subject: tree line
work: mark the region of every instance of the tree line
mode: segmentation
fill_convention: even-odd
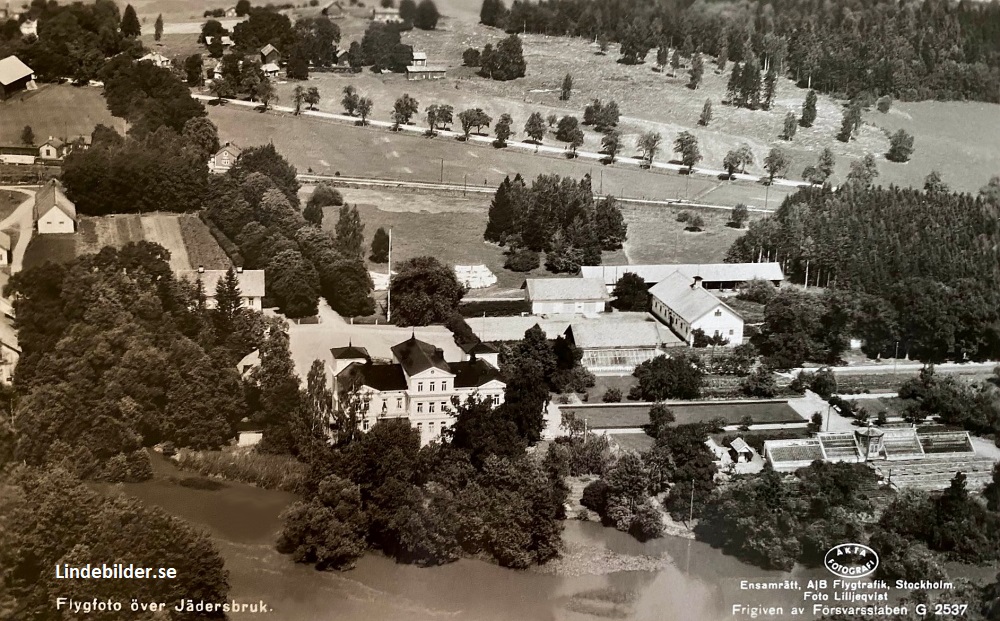
[[[731,246],[725,260],[737,262],[767,259],[781,262],[789,280],[835,289],[830,298],[841,307],[838,314],[854,316],[849,332],[865,341],[864,351],[872,357],[897,353],[932,362],[948,359],[989,359],[1000,355],[1000,335],[996,328],[1000,274],[996,245],[1000,236],[997,208],[987,185],[979,197],[931,189],[871,188],[857,177],[835,192],[830,188],[806,188],[787,198],[774,215],[751,223],[748,232]],[[794,320],[791,325],[807,323],[804,317],[820,317],[824,312],[808,294],[782,293],[768,308],[776,331],[786,332],[781,315]],[[844,338],[849,334],[839,329],[817,338]]]
[[[512,256],[524,251],[536,253],[535,264],[537,268],[537,253],[546,252],[546,267],[553,272],[576,272],[581,265],[600,265],[602,251],[620,248],[627,235],[627,225],[614,198],[610,196],[595,200],[589,175],[578,182],[555,175],[541,175],[528,186],[518,174],[512,181],[508,176],[499,186],[491,203],[484,239],[507,247]]]
[[[843,3],[820,4],[814,0],[785,0],[775,3],[752,3],[721,16],[698,5],[687,7],[666,3],[650,3],[639,0],[568,0],[532,2],[515,0],[508,9],[502,0],[483,0],[480,22],[509,31],[580,37],[599,42],[604,50],[611,41],[618,42],[624,62],[642,62],[650,50],[669,45],[690,57],[697,51],[715,56],[720,67],[728,60],[740,63],[757,58],[765,75],[774,67],[776,76],[790,76],[801,85],[850,98],[865,91],[907,100],[936,99],[971,99],[994,102],[1000,101],[1000,6],[977,3],[950,4],[941,0],[929,0],[901,5],[884,0],[866,0],[845,10]]]

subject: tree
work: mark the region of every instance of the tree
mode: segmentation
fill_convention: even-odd
[[[704,72],[704,64],[701,54],[696,53],[692,59],[691,67],[689,70],[690,78],[688,86],[692,90],[696,89],[700,86]]]
[[[979,189],[979,196],[988,203],[995,205],[1000,205],[1000,175],[993,175],[984,186]]]
[[[710,99],[706,99],[706,100],[703,106],[701,114],[699,118],[699,125],[707,127],[712,119],[712,104]]]
[[[365,537],[367,530],[366,519],[362,509],[362,501],[358,487],[350,481],[331,474],[319,481],[317,492],[308,502],[298,501],[289,506],[282,514],[283,527],[279,535],[276,547],[280,553],[290,554],[295,562],[313,564],[318,570],[351,568],[366,550]]]
[[[243,17],[249,15],[251,10],[251,4],[249,0],[238,0],[235,6],[235,9],[237,17]]]
[[[508,138],[512,135],[511,126],[513,121],[509,114],[503,113],[499,119],[495,127],[496,143],[500,146],[506,146]]]
[[[350,116],[354,116],[358,110],[359,104],[361,98],[353,85],[348,85],[343,88],[343,96],[341,102],[346,113]]]
[[[335,241],[338,250],[345,256],[359,259],[363,257],[364,227],[356,205],[352,206],[345,204],[340,208],[335,229],[336,236]]]
[[[415,27],[424,30],[433,30],[436,28],[440,15],[436,6],[432,0],[422,0],[417,7],[415,16],[413,22]]]
[[[763,109],[768,110],[770,109],[776,95],[777,83],[777,74],[773,65],[766,71],[764,82],[764,91],[762,105]]]
[[[435,257],[415,257],[403,263],[400,267],[397,274],[392,277],[390,284],[393,302],[394,317],[397,325],[426,325],[437,322],[444,322],[453,315],[466,291],[465,287],[459,283],[453,270],[441,263]]]
[[[756,369],[741,382],[740,389],[743,394],[750,397],[763,398],[769,398],[774,397],[777,392],[776,382],[773,372],[762,366]]]
[[[655,438],[660,437],[676,420],[675,413],[665,404],[661,402],[656,402],[650,407],[649,414],[650,421],[648,431],[649,435]]]
[[[643,400],[652,401],[660,401],[670,399],[699,399],[704,372],[699,357],[682,352],[670,357],[660,355],[637,366],[633,374],[638,380],[638,392]]]
[[[798,126],[798,122],[793,112],[788,112],[784,120],[783,132],[781,138],[790,142],[794,137]]]
[[[475,109],[469,109],[465,110],[457,115],[462,126],[464,138],[467,140],[474,126],[478,134],[483,126],[489,127],[493,119],[480,108]]]
[[[367,97],[362,97],[358,100],[357,107],[357,112],[360,117],[362,126],[367,124],[367,118],[370,114],[373,108],[373,103],[371,99]]]
[[[577,149],[584,144],[585,137],[581,128],[577,127],[571,131],[569,136],[568,145],[571,151],[571,157],[576,157]]]
[[[681,67],[681,56],[679,50],[675,49],[671,59],[671,63],[672,75],[676,77],[677,70]]]
[[[480,52],[478,49],[470,47],[463,52],[463,65],[470,67],[477,67],[481,65]]]
[[[202,161],[207,161],[209,157],[218,151],[220,147],[217,129],[213,123],[206,117],[195,117],[187,121],[184,126],[182,134],[185,139],[194,147]]]
[[[702,159],[696,137],[689,132],[685,131],[679,134],[674,144],[674,152],[679,153],[681,157],[682,164],[687,168],[689,175],[693,170],[694,166]]]
[[[490,399],[470,396],[463,402],[458,403],[454,413],[455,422],[444,434],[444,440],[451,447],[467,452],[471,463],[480,469],[488,457],[514,458],[524,453],[526,441],[519,435],[517,425],[505,416],[502,407],[495,407]]]
[[[496,80],[504,81],[524,77],[526,68],[526,64],[524,60],[522,42],[516,34],[511,34],[497,45],[495,50],[485,47],[480,56],[481,68],[480,75]]]
[[[885,158],[893,162],[905,162],[909,160],[913,151],[913,147],[914,137],[901,128],[890,137],[890,148]]]
[[[277,93],[270,79],[266,77],[264,77],[255,88],[252,97],[256,97],[263,105],[264,109],[267,110],[271,102],[279,100]]]
[[[608,163],[613,164],[616,156],[620,151],[622,147],[622,140],[620,131],[616,129],[604,135],[602,139],[602,145],[603,151],[608,157]]]
[[[849,142],[861,125],[862,119],[860,104],[856,101],[852,101],[846,107],[843,115],[841,128],[836,138],[843,142]]]
[[[305,259],[298,250],[284,250],[273,257],[267,262],[268,286],[269,295],[277,301],[280,312],[290,318],[299,318],[313,316],[317,313],[320,283],[318,275],[313,265]]]
[[[659,150],[662,141],[662,137],[659,132],[650,131],[643,134],[638,138],[636,147],[641,151],[647,168],[651,167],[656,154]]]
[[[417,100],[407,94],[405,94],[396,100],[393,109],[393,120],[396,128],[403,124],[409,124],[413,116],[418,112],[419,108]]]
[[[185,59],[184,68],[187,85],[193,87],[202,86],[204,83],[204,69],[202,56],[199,54],[192,54]]]
[[[403,22],[412,24],[416,17],[417,7],[416,0],[400,0],[398,10],[399,17]],[[389,7],[393,6],[394,4],[390,2]]]
[[[376,263],[387,263],[389,251],[389,237],[384,227],[379,227],[374,234],[371,244],[371,249],[370,260]]]
[[[309,76],[309,65],[310,61],[309,56],[304,44],[295,44],[291,49],[286,66],[286,78],[297,80],[307,80]]]
[[[529,117],[525,124],[524,131],[529,138],[540,144],[546,132],[545,121],[540,113],[534,111]]]
[[[128,3],[123,13],[120,27],[122,36],[129,38],[135,38],[141,36],[141,26],[134,8]]]
[[[944,182],[940,173],[936,170],[932,170],[925,178],[924,186],[924,190],[929,193],[941,193],[946,194],[950,192],[950,187]]]
[[[765,170],[768,174],[768,178],[769,182],[773,182],[774,178],[778,176],[783,176],[787,170],[790,164],[790,160],[783,150],[774,146],[770,151],[764,162],[764,166]]]
[[[293,90],[294,115],[298,116],[301,112],[302,104],[304,103],[306,91],[301,85],[297,85]]]
[[[867,154],[862,159],[851,162],[850,171],[847,177],[848,182],[856,184],[860,187],[865,188],[871,186],[874,180],[879,174],[875,160],[871,154]]]
[[[556,135],[557,140],[565,142],[570,142],[574,137],[575,131],[579,129],[579,122],[577,118],[573,116],[567,115],[560,119],[557,126]]]
[[[154,40],[158,42],[162,39],[163,29],[164,24],[163,21],[162,14],[159,14],[156,19],[154,25]]]
[[[811,183],[818,184],[824,184],[834,172],[835,160],[833,152],[828,148],[824,148],[820,155],[816,165],[807,167],[803,172],[803,177]]]
[[[573,84],[573,79],[571,74],[567,73],[564,78],[562,83],[560,96],[560,100],[565,101],[569,100],[572,92]]]
[[[647,312],[649,308],[650,298],[647,284],[641,276],[631,272],[626,272],[617,282],[612,293],[613,300],[611,304],[614,308],[624,312]]]
[[[26,145],[31,146],[35,144],[35,138],[33,128],[29,125],[25,125],[21,133],[21,140],[22,144]]]
[[[817,96],[814,90],[810,90],[807,94],[802,109],[802,114],[799,123],[804,127],[811,127],[815,121],[817,115],[817,111],[816,107],[817,103]]]
[[[734,228],[742,228],[748,218],[748,209],[745,204],[739,203],[732,210],[728,224]]]

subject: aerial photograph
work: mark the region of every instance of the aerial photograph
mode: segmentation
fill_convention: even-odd
[[[0,621],[1000,621],[1000,0],[0,0]]]

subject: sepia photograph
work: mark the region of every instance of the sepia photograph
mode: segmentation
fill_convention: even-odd
[[[0,621],[1000,621],[1000,0],[0,0]]]

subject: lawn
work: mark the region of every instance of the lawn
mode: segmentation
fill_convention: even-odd
[[[729,425],[738,424],[746,416],[752,417],[755,423],[794,423],[804,421],[786,402],[769,402],[767,403],[688,403],[668,404],[676,417],[676,425],[700,422],[707,422],[715,418],[724,418]],[[610,404],[594,407],[561,407],[563,413],[572,413],[580,420],[585,419],[591,428],[636,428],[648,424],[649,405]]]
[[[32,127],[37,145],[43,142],[50,136],[71,139],[84,135],[89,137],[97,123],[114,127],[120,132],[124,132],[124,121],[111,116],[107,108],[100,88],[71,86],[67,84],[40,84],[37,91],[22,91],[5,101],[0,101],[0,144],[21,144],[21,133],[26,125]]]
[[[429,181],[494,188],[507,176],[519,174],[529,181],[541,174],[556,174],[578,178],[591,174],[595,192],[635,198],[666,200],[705,194],[707,201],[719,183],[707,177],[688,178],[671,171],[644,171],[632,166],[605,166],[589,160],[569,160],[562,156],[538,154],[499,149],[477,143],[469,144],[450,138],[430,138],[369,127],[364,128],[333,121],[274,113],[262,114],[243,107],[209,105],[209,118],[218,126],[220,137],[244,147],[272,143],[301,172]],[[746,189],[746,197],[740,201],[763,207],[763,200],[755,201],[759,188],[753,183],[735,182],[725,189],[731,198],[740,186]]]
[[[45,235],[33,235],[26,250],[22,266],[26,269],[42,265],[48,262],[63,263],[71,262],[76,256],[76,234],[47,234]]]
[[[653,447],[655,439],[644,433],[630,433],[626,434],[609,434],[607,438],[624,450],[629,450],[639,452],[647,451]]]
[[[730,216],[729,211],[684,208],[677,206],[623,204],[622,211],[628,226],[628,237],[624,248],[629,264],[690,263],[721,263],[730,245],[746,231],[725,226]],[[706,225],[701,232],[692,232],[685,230],[688,224],[677,221],[677,215],[683,211],[702,216]]]
[[[6,218],[15,211],[16,208],[29,197],[22,193],[6,190],[0,190],[0,221]]]

